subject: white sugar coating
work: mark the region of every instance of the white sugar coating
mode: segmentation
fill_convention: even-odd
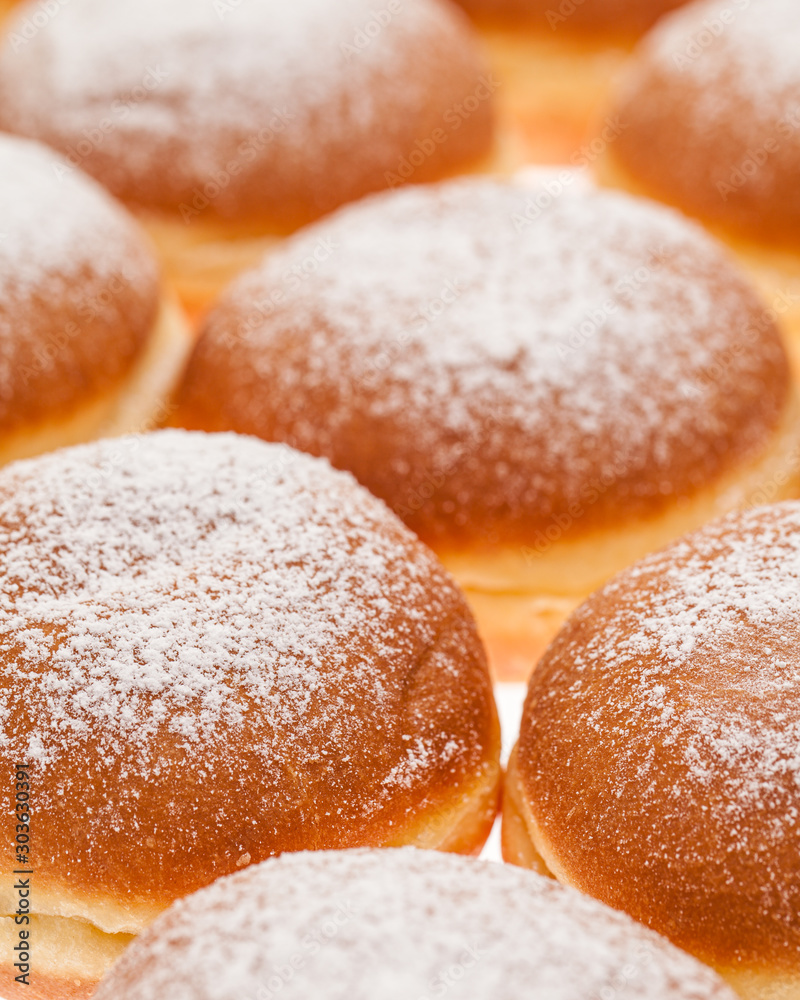
[[[595,775],[596,787],[604,789],[587,822],[621,836],[617,848],[622,858],[633,843],[634,853],[645,849],[652,858],[672,858],[671,833],[630,819],[637,809],[677,811],[681,823],[699,823],[681,844],[679,857],[692,858],[699,848],[693,838],[708,836],[719,852],[716,862],[727,871],[738,870],[738,856],[757,856],[770,885],[772,915],[786,910],[788,893],[798,894],[796,879],[781,860],[800,823],[800,503],[788,502],[725,517],[625,570],[579,610],[549,652],[532,715],[540,721],[522,723],[526,741],[533,747],[543,737],[552,751],[549,719],[568,717],[584,734],[582,750],[576,752],[574,779],[580,786],[585,768]],[[732,886],[742,877],[729,875]]]
[[[584,664],[611,663],[636,680],[631,722],[651,739],[656,735],[679,744],[687,766],[687,783],[711,786],[724,779],[727,817],[749,827],[762,806],[781,805],[782,821],[761,830],[761,837],[770,842],[800,820],[800,505],[793,502],[729,516],[635,566],[607,588],[607,593],[641,591],[641,598],[628,599],[618,618],[612,617],[589,641],[577,661]],[[710,704],[708,691],[718,689]]]
[[[515,372],[520,361],[534,400],[553,386],[564,392],[577,387],[602,359],[613,364],[608,386],[618,398],[627,391],[638,367],[653,375],[666,364],[662,380],[681,381],[680,349],[710,323],[715,304],[704,287],[687,276],[662,276],[658,255],[677,249],[691,254],[702,235],[678,215],[616,193],[591,191],[554,201],[538,218],[534,192],[491,182],[466,181],[439,188],[411,188],[346,210],[336,219],[299,238],[273,261],[268,257],[262,272],[277,278],[325,237],[336,247],[315,278],[309,312],[320,309],[356,343],[374,349],[403,337],[408,346],[394,362],[394,374],[414,387],[424,364],[443,391],[447,379],[456,378],[460,392],[453,392],[453,420],[466,419],[469,396]],[[575,415],[588,433],[614,398],[594,398],[584,393]],[[578,351],[570,343],[571,333],[581,339],[580,325],[611,299],[620,313],[616,322],[607,316],[591,327]],[[692,347],[697,364],[710,363],[715,343],[702,339]],[[668,318],[653,306],[670,293],[683,308]],[[729,321],[736,302],[719,303]],[[647,267],[637,279],[643,287],[634,295],[636,269]],[[663,346],[674,339],[675,351],[667,353]],[[427,323],[425,306],[437,322]]]
[[[733,995],[714,973],[620,913],[532,873],[513,867],[405,849],[392,851],[319,852],[287,855],[231,877],[177,903],[135,942],[97,991],[97,1000],[148,1000],[163,995],[175,1000],[253,1000],[278,994],[288,1000],[340,998],[398,1000],[446,995],[467,1000],[542,998],[549,1000],[580,1000],[614,993],[635,1000],[732,1000]]]
[[[137,177],[151,191],[154,171],[163,173],[162,185],[179,185],[204,187],[234,160],[245,173],[258,154],[268,156],[270,146],[282,147],[285,172],[297,157],[308,171],[309,147],[330,172],[341,168],[322,159],[322,153],[351,136],[356,144],[372,134],[374,144],[391,143],[392,129],[385,116],[416,112],[430,98],[410,55],[421,41],[430,58],[429,40],[454,35],[455,12],[432,0],[402,0],[390,9],[371,0],[246,0],[235,4],[198,0],[72,0],[28,41],[22,27],[39,6],[32,0],[11,21],[0,58],[0,90],[4,95],[3,123],[8,130],[44,138],[60,147],[69,145],[79,156],[102,160],[102,178],[112,189],[136,193]],[[226,190],[212,196],[216,208],[225,211]],[[395,103],[386,103],[386,87],[391,87]],[[234,175],[222,187],[237,186]]]
[[[368,0],[337,0],[338,16],[332,16],[332,0],[304,0],[290,5],[272,0],[245,0],[222,17],[212,2],[141,0],[71,0],[36,41],[51,56],[47,75],[20,97],[17,114],[33,118],[50,113],[38,103],[49,90],[61,96],[67,117],[62,127],[69,129],[70,106],[78,127],[82,126],[86,103],[94,97],[97,117],[114,116],[113,100],[130,101],[128,116],[118,112],[119,123],[127,125],[129,117],[168,136],[187,129],[218,130],[227,124],[234,130],[251,127],[253,102],[294,114],[312,115],[317,104],[325,102],[332,72],[341,67],[340,44],[352,43],[355,27],[372,19]],[[10,66],[24,64],[27,52],[35,46],[14,42],[14,23],[10,24],[5,56]],[[264,78],[264,66],[270,67],[270,92],[253,94],[250,88],[254,79]],[[181,99],[181,120],[169,104],[179,95]],[[143,100],[136,88],[152,92],[160,100]],[[19,11],[20,22],[36,8],[36,3]],[[211,158],[198,167],[206,172],[217,165]],[[307,106],[298,107],[298,84]],[[202,143],[193,145],[193,154],[202,157]]]
[[[457,734],[434,733],[440,752],[402,711],[409,662],[434,646],[445,616],[462,605],[454,587],[434,559],[377,500],[324,462],[248,438],[169,431],[88,445],[8,467],[0,476],[0,657],[14,663],[15,681],[0,691],[1,745],[5,752],[54,774],[88,744],[91,756],[118,763],[133,780],[118,796],[135,795],[136,776],[157,775],[175,755],[207,767],[209,753],[221,771],[245,751],[257,762],[264,785],[284,767],[295,769],[348,746],[348,739],[375,740],[399,727],[409,735],[397,760],[384,745],[385,789],[422,782],[429,764],[459,761],[467,751]],[[245,749],[235,741],[243,730],[255,734]],[[19,714],[21,689],[33,724]],[[453,666],[442,659],[443,684]]]
[[[674,467],[695,462],[693,474],[702,482],[704,464],[718,460],[719,436],[732,435],[731,447],[744,452],[763,445],[765,430],[783,405],[785,386],[764,374],[785,369],[783,347],[753,291],[718,244],[678,213],[624,194],[566,186],[561,194],[484,179],[397,190],[346,208],[294,237],[233,286],[206,331],[209,365],[228,367],[247,393],[252,370],[270,390],[247,403],[248,414],[269,411],[289,420],[299,448],[331,452],[359,409],[381,427],[404,428],[403,440],[433,467],[456,469],[466,453],[499,473],[485,496],[496,490],[503,505],[511,503],[517,467],[525,470],[518,497],[535,493],[544,510],[555,495],[578,501],[589,476],[622,462],[638,495],[676,490]],[[314,424],[298,400],[297,382],[308,391],[325,393],[325,424]],[[408,473],[409,456],[384,452],[398,476]],[[287,362],[288,341],[299,336],[302,347]]]
[[[41,144],[8,135],[0,135],[0,289],[3,299],[18,295],[47,295],[46,281],[79,282],[87,269],[91,279],[100,282],[123,269],[133,224],[123,209],[114,202],[100,186]],[[142,265],[133,258],[131,268]]]
[[[698,87],[691,106],[691,114],[699,125],[713,129],[721,119],[738,136],[747,141],[752,140],[754,126],[759,123],[773,130],[770,134],[775,141],[783,141],[787,135],[774,133],[775,123],[786,117],[790,132],[800,129],[800,70],[800,20],[795,0],[706,0],[690,4],[665,18],[648,37],[643,47],[643,53],[669,75],[696,81]]]

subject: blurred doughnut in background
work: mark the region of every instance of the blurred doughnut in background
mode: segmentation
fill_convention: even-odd
[[[96,178],[137,211],[159,245],[169,277],[192,309],[205,306],[232,275],[254,261],[278,238],[338,206],[377,189],[450,175],[484,164],[491,153],[494,87],[466,16],[447,0],[390,0],[385,10],[370,0],[268,0],[216,6],[209,0],[70,0],[28,37],[23,37],[26,22],[36,18],[41,0],[23,4],[8,25],[0,54],[0,128],[46,142]]]
[[[164,422],[169,415],[169,398],[193,343],[184,316],[162,285],[154,249],[132,216],[100,186],[46,146],[4,134],[0,138],[0,464],[92,438],[144,431]]]
[[[700,218],[737,251],[782,317],[795,359],[800,366],[800,87],[800,18],[795,0],[725,0],[708,0],[692,4],[666,19],[646,37],[621,78],[608,112],[621,123],[621,135],[598,164],[605,181],[662,199]]]

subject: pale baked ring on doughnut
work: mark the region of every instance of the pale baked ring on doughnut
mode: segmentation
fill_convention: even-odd
[[[0,475],[0,760],[4,773],[28,764],[31,804],[30,859],[33,867],[32,978],[10,996],[85,997],[127,941],[175,899],[251,863],[288,850],[409,844],[464,853],[479,851],[495,819],[500,777],[498,724],[485,656],[464,598],[433,556],[377,499],[324,462],[246,437],[167,431],[82,446],[9,466]],[[17,936],[14,855],[7,849],[0,862],[0,939],[6,964]]]
[[[700,217],[733,246],[753,272],[769,298],[779,297],[800,368],[800,66],[800,18],[794,0],[763,0],[752,4],[743,0],[712,0],[693,4],[665,20],[647,37],[621,81],[610,113],[620,126],[620,134],[600,163],[600,176],[613,184],[658,197]]]
[[[36,3],[24,5],[9,26],[0,55],[0,127],[51,143],[132,206],[139,206],[166,256],[168,269],[193,301],[206,301],[244,260],[256,262],[267,242],[363,194],[410,179],[422,181],[465,169],[490,153],[493,89],[465,16],[445,0],[312,0],[240,2],[200,0],[73,0],[28,40],[18,40],[19,27]]]
[[[733,1000],[733,993],[709,970],[633,921],[553,882],[507,866],[406,849],[391,851],[316,852],[283,856],[220,881],[173,906],[133,944],[99,989],[96,1000],[148,1000],[167,996],[174,1000],[267,1000],[278,994],[288,1000],[331,1000],[345,996],[403,1000],[451,995],[462,1000],[546,998],[550,1000],[583,1000],[622,993],[631,1000]]]
[[[800,503],[786,502],[727,516],[620,574],[577,611],[556,638],[531,679],[518,743],[509,772],[506,801],[505,852],[507,859],[540,868],[543,863],[558,879],[631,914],[716,968],[747,998],[800,998]]]
[[[234,284],[208,318],[178,395],[174,422],[193,428],[250,433],[326,456],[386,501],[440,556],[470,595],[498,674],[527,676],[538,652],[575,604],[623,566],[722,511],[751,500],[759,487],[778,496],[797,495],[800,422],[781,339],[763,305],[721,247],[677,213],[627,195],[581,188],[579,178],[563,171],[528,188],[487,180],[414,188],[374,197],[304,231]]]
[[[11,136],[0,136],[0,463],[95,437],[145,429],[168,416],[167,401],[191,347],[188,329],[179,310],[162,291],[154,251],[133,220],[101,187],[43,146]]]

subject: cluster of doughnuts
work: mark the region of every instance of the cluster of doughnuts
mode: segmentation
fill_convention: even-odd
[[[747,281],[719,246],[688,221],[651,203],[584,185],[580,177],[564,172],[519,185],[484,179],[386,193],[344,210],[297,236],[234,284],[209,315],[190,361],[170,420],[187,428],[253,434],[326,457],[384,500],[440,557],[468,592],[498,677],[521,680],[569,611],[614,572],[690,528],[745,502],[776,477],[778,497],[800,493],[800,413],[779,331]]]
[[[304,0],[284,5],[274,2],[198,3],[193,0],[72,0],[28,40],[22,28],[38,5],[31,0],[7,27],[0,58],[0,127],[48,143],[139,211],[161,248],[173,277],[193,305],[206,305],[233,272],[261,254],[267,242],[339,205],[409,176],[419,182],[447,174],[489,155],[492,114],[486,69],[458,10],[438,0],[400,0],[379,11],[370,0]]]
[[[586,1000],[799,1000],[800,987],[800,364],[800,12],[790,0],[29,0],[0,7],[0,782],[8,780],[0,857],[0,999],[209,1000],[334,997]],[[522,719],[499,731],[509,680],[529,681]],[[500,815],[503,865],[477,861]]]

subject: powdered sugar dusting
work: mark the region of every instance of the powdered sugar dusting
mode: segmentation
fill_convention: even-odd
[[[479,493],[487,522],[523,510],[529,523],[584,500],[592,477],[608,475],[616,484],[598,504],[651,500],[693,489],[717,473],[722,462],[762,446],[786,399],[786,360],[777,330],[762,318],[760,302],[720,248],[680,214],[610,191],[576,189],[556,199],[544,188],[472,180],[392,192],[350,207],[300,234],[237,282],[208,326],[199,354],[210,371],[232,373],[220,410],[234,427],[261,428],[339,463],[338,450],[355,421],[395,478],[424,481],[423,468],[445,468],[447,484],[435,500],[462,509],[463,499]],[[324,398],[324,423],[308,415],[307,393]],[[377,473],[361,481],[393,503]]]
[[[262,186],[291,185],[292,174],[302,174],[309,186],[324,189],[343,168],[336,160],[343,157],[352,176],[383,153],[384,170],[396,169],[395,157],[387,157],[399,126],[389,118],[417,117],[430,100],[426,74],[413,71],[416,56],[438,63],[444,47],[458,64],[469,44],[453,11],[432,0],[402,0],[390,10],[369,0],[252,0],[219,6],[210,0],[71,0],[31,41],[25,41],[21,25],[37,6],[32,0],[10,24],[0,59],[3,127],[43,139],[71,153],[122,197],[147,204],[174,199],[188,204],[211,185],[214,210],[233,213],[237,189],[257,166]],[[430,130],[420,119],[421,138]],[[463,59],[478,62],[471,49]]]
[[[627,911],[713,963],[759,967],[772,962],[794,962],[800,940],[797,844],[800,825],[800,503],[788,502],[728,516],[649,557],[612,580],[577,611],[548,650],[531,682],[520,735],[519,764],[537,818],[574,884]]]
[[[581,662],[610,662],[639,678],[635,701],[642,706],[637,722],[661,730],[661,738],[683,741],[690,781],[715,782],[723,772],[730,792],[730,811],[747,817],[765,801],[792,789],[796,797],[800,790],[800,506],[794,503],[727,518],[634,567],[609,587],[608,594],[635,592],[581,654]],[[785,823],[792,824],[800,820],[800,801],[786,802]],[[714,697],[714,711],[709,713],[709,685],[718,685],[720,669],[725,677],[722,691]],[[633,628],[630,615],[638,617],[638,626]]]
[[[752,140],[755,126],[772,127],[785,115],[800,112],[800,22],[794,0],[757,0],[733,3],[729,0],[708,0],[692,4],[665,18],[647,39],[642,53],[668,74],[695,80],[698,86],[691,110],[698,123],[714,130],[722,120],[745,140]]]
[[[146,1000],[166,994],[177,1000],[241,1000],[271,989],[288,998],[379,997],[390,1000],[443,995],[461,998],[501,997],[513,1000],[533,995],[555,1000],[578,1000],[620,988],[633,1000],[697,1000],[733,997],[714,974],[628,918],[536,875],[515,868],[411,850],[327,852],[287,855],[220,882],[177,904],[134,944],[98,991],[97,1000]]]
[[[94,444],[11,466],[0,477],[0,657],[15,664],[15,682],[0,694],[4,750],[54,774],[88,745],[90,754],[122,768],[133,781],[118,796],[136,795],[137,777],[158,775],[173,758],[235,775],[237,754],[250,753],[262,787],[283,770],[341,755],[345,761],[336,779],[371,767],[352,756],[353,746],[377,739],[385,763],[376,766],[388,786],[416,787],[436,767],[452,765],[471,753],[455,733],[432,733],[404,716],[410,669],[447,629],[447,617],[461,604],[454,587],[430,555],[390,514],[347,476],[292,450],[234,436],[192,435],[177,431]],[[32,724],[19,712],[19,691],[23,689]],[[353,792],[352,811],[366,808]]]
[[[18,116],[34,118],[49,112],[37,106],[46,89],[62,96],[67,119],[61,127],[82,126],[88,100],[95,96],[97,118],[113,115],[112,101],[130,97],[133,104],[123,122],[132,116],[140,125],[168,136],[180,129],[218,130],[223,124],[245,132],[253,126],[253,102],[295,113],[299,92],[309,105],[301,110],[311,116],[331,85],[330,75],[342,66],[341,44],[351,42],[356,24],[369,20],[370,4],[362,0],[345,0],[336,4],[340,15],[332,16],[332,0],[306,0],[293,4],[247,0],[220,17],[212,2],[141,0],[72,0],[37,39],[51,58],[46,77],[17,99]],[[36,46],[15,46],[7,40],[5,59],[9,68],[25,65],[26,56]],[[265,65],[276,87],[263,94],[249,92],[255,79],[263,78]],[[160,96],[160,100],[134,100],[137,86]],[[170,104],[178,98],[188,119],[179,122]],[[207,172],[217,165],[211,158],[198,162],[192,169]],[[200,142],[193,147],[194,156],[204,157]],[[20,11],[20,24],[29,11]]]
[[[88,267],[94,280],[99,282],[121,271],[127,247],[124,241],[113,237],[121,232],[127,235],[133,227],[125,214],[96,184],[70,168],[62,159],[38,144],[11,136],[0,135],[0,199],[0,287],[4,299],[13,294],[46,294],[46,279],[76,281]]]
[[[114,316],[114,300],[124,286],[142,289],[143,312],[151,311],[157,292],[157,267],[131,220],[96,183],[74,171],[67,163],[39,144],[0,134],[0,412],[13,406],[23,380],[26,385],[44,369],[52,366],[53,355],[92,353],[82,341],[83,333],[66,322],[73,317],[87,321],[105,313]]]

